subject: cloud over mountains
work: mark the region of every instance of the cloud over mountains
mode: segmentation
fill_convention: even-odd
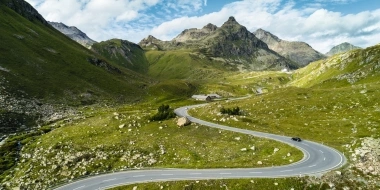
[[[114,38],[121,38],[136,42],[150,34],[164,40],[169,40],[173,38],[186,28],[200,28],[209,23],[221,26],[230,16],[234,16],[238,22],[245,26],[251,31],[262,28],[286,40],[305,41],[318,50],[325,53],[333,46],[346,41],[359,46],[365,47],[379,43],[380,35],[380,7],[374,10],[348,14],[330,10],[327,3],[349,3],[353,0],[346,0],[328,1],[316,0],[301,6],[297,1],[279,0],[246,0],[238,1],[228,0],[215,12],[206,12],[206,6],[214,6],[211,1],[203,0],[83,0],[28,0],[48,21],[62,22],[66,24],[78,27],[92,38],[98,41]]]

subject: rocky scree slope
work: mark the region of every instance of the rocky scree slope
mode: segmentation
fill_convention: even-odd
[[[283,40],[274,35],[269,32],[262,29],[257,29],[254,33],[256,37],[266,43],[270,49],[287,58],[297,63],[302,67],[303,67],[307,65],[312,62],[322,59],[326,58],[326,56],[319,52],[315,50],[308,44],[304,42],[296,42]]]
[[[91,39],[83,32],[77,28],[73,26],[70,26],[70,27],[62,23],[54,22],[48,22],[49,24],[59,31],[67,36],[73,40],[77,42],[85,47],[90,49],[93,44],[97,42]]]
[[[188,29],[184,31],[171,41],[162,41],[150,36],[142,40],[139,44],[142,48],[164,50],[173,50],[188,49],[197,50],[202,53],[207,57],[211,59],[221,61],[230,65],[233,65],[241,70],[280,70],[285,68],[290,69],[294,69],[299,68],[297,64],[269,49],[265,43],[257,38],[243,26],[236,21],[234,17],[231,17],[220,27],[210,24],[207,25],[201,29]]]
[[[148,70],[149,64],[147,59],[145,55],[145,51],[138,45],[134,43],[130,42],[126,40],[114,39],[109,40],[98,43],[96,43],[92,46],[92,50],[103,56],[115,64],[132,70],[141,73],[145,74]]]
[[[332,56],[336,54],[342,53],[352,50],[358,49],[362,49],[361,47],[355,46],[347,42],[345,42],[343,43],[333,47],[330,51],[325,54],[328,56]]]
[[[150,83],[150,79],[128,69],[116,65],[97,54],[85,48],[79,44],[71,40],[48,24],[38,13],[35,9],[26,2],[18,0],[0,0],[0,61],[0,99],[5,100],[0,102],[0,117],[7,120],[0,120],[1,124],[7,123],[6,128],[16,128],[24,125],[28,126],[34,122],[33,118],[49,118],[46,114],[54,115],[61,107],[85,105],[101,102],[128,102],[140,99],[146,91],[146,86]]]

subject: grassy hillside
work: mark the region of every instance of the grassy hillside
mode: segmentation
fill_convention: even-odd
[[[76,43],[57,31],[37,21],[31,22],[7,7],[1,4],[0,21],[0,41],[2,42],[0,46],[1,73],[6,91],[15,95],[46,100],[65,100],[68,102],[72,101],[76,103],[80,102],[84,97],[93,96],[97,98],[126,100],[135,99],[142,91],[141,87],[145,80],[139,75],[124,69],[116,67],[100,57]]]
[[[106,59],[76,43],[47,24],[42,17],[37,17],[38,13],[29,5],[23,1],[9,0],[2,0],[0,4],[0,120],[0,135],[13,132],[21,127],[25,129],[52,120],[59,119],[70,113],[75,113],[69,107],[92,104],[97,102],[120,103],[141,100],[146,93],[146,89],[150,82],[148,78],[128,69],[114,64]],[[25,16],[22,16],[4,4],[10,4]]]
[[[175,51],[147,51],[146,56],[150,64],[148,74],[153,77],[160,79],[177,79],[200,80],[205,80],[219,78],[226,71],[230,71],[235,69],[227,64],[222,62],[214,61],[210,59],[204,55],[196,51],[188,50],[177,50]]]
[[[140,48],[137,44],[125,40],[115,39],[110,39],[112,40],[105,41],[98,43],[92,44],[92,50],[100,54],[105,57],[112,62],[116,64],[127,68],[140,73],[147,73],[149,64],[146,58],[144,50]]]
[[[378,83],[380,76],[380,68],[378,60],[380,59],[380,45],[376,45],[362,50],[354,50],[344,53],[336,55],[328,59],[315,62],[306,67],[299,70],[294,73],[294,79],[289,85],[301,87],[309,87],[316,86],[325,88],[338,87],[342,87],[360,84],[371,83]]]

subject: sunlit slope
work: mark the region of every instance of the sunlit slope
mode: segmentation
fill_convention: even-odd
[[[340,87],[368,83],[379,83],[380,75],[380,45],[376,45],[362,50],[354,50],[341,54],[335,55],[328,59],[315,62],[306,67],[299,70],[294,73],[294,81],[289,84],[293,86],[304,87],[320,86],[321,87]]]
[[[152,77],[160,79],[177,79],[204,80],[217,78],[221,76],[225,71],[233,70],[233,68],[226,64],[215,61],[213,61],[202,54],[198,52],[189,50],[174,50],[172,51],[147,51],[146,54],[148,60],[150,64],[148,74]]]
[[[148,80],[138,74],[129,70],[110,63],[104,58],[78,44],[51,27],[38,20],[28,20],[3,4],[6,0],[2,0],[0,6],[0,80],[2,90],[18,97],[34,98],[52,101],[60,100],[69,103],[76,103],[84,101],[91,101],[97,99],[110,99],[120,101],[126,101],[139,98],[147,81]]]

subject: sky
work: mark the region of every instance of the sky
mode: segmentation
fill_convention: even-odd
[[[252,32],[260,28],[270,32],[283,40],[294,41],[304,41],[320,52],[326,53],[334,46],[344,42],[348,42],[364,48],[380,43],[380,0],[374,0],[27,0],[47,21],[61,22],[69,26],[75,26],[84,32],[91,38],[99,42],[114,38],[131,41],[137,43],[147,36],[152,35],[161,40],[171,40],[187,28],[201,28],[209,23],[221,26],[232,15],[242,25]]]

